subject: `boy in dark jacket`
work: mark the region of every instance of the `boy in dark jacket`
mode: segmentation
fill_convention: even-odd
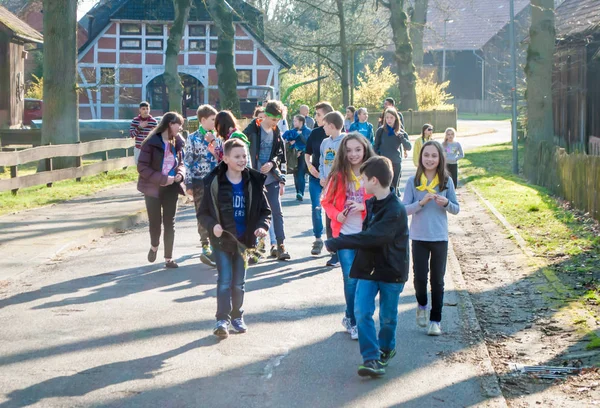
[[[408,223],[406,210],[394,192],[390,189],[393,173],[391,161],[384,157],[376,156],[367,160],[360,168],[366,192],[375,196],[366,202],[367,214],[363,223],[363,231],[357,234],[347,235],[325,241],[328,251],[336,251],[340,249],[356,249],[357,253],[349,276],[358,279],[355,302],[355,309],[359,338],[360,351],[364,362],[358,369],[358,375],[377,377],[385,374],[385,368],[395,353],[398,301],[408,277],[409,257],[409,246]],[[373,316],[375,309],[375,298],[379,292],[380,298],[380,331],[377,337]]]
[[[197,218],[209,233],[218,273],[217,292],[217,322],[213,331],[216,336],[223,338],[228,337],[230,327],[236,333],[244,333],[248,330],[243,318],[243,302],[245,290],[246,262],[246,249],[255,247],[257,237],[264,237],[267,233],[270,221],[270,211],[264,190],[265,175],[247,167],[246,145],[239,139],[233,138],[224,143],[223,162],[205,178],[205,190],[201,205],[197,213]]]

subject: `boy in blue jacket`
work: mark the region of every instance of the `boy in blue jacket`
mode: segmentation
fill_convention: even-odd
[[[367,121],[368,119],[368,113],[366,108],[362,107],[356,111],[356,116],[357,120],[350,126],[350,132],[355,131],[359,132],[368,139],[373,146],[374,143],[374,134],[373,125]]]
[[[303,201],[303,197],[305,192],[306,182],[306,174],[307,170],[304,156],[306,149],[306,143],[311,131],[306,125],[306,120],[304,116],[300,115],[296,115],[293,120],[293,124],[294,128],[287,131],[282,135],[282,138],[287,141],[297,155],[298,161],[297,168],[294,177],[296,192],[296,197],[297,201]]]

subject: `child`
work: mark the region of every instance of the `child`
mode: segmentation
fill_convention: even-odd
[[[441,336],[441,323],[444,289],[444,278],[446,266],[448,243],[448,226],[447,213],[458,214],[460,209],[456,198],[453,181],[447,175],[442,147],[437,141],[428,141],[422,147],[416,175],[409,178],[405,187],[403,203],[406,207],[407,213],[412,216],[410,228],[410,238],[412,242],[412,248],[415,292],[418,303],[416,316],[417,324],[422,327],[427,327],[426,313],[428,304],[427,297],[427,281],[429,269],[431,273],[431,309],[429,321],[428,336]]]
[[[401,176],[402,148],[404,148],[404,157],[407,158],[407,151],[411,149],[411,145],[407,135],[402,128],[400,118],[395,108],[389,108],[385,111],[384,118],[384,125],[378,129],[375,138],[375,152],[390,159],[393,165],[394,175],[392,183],[392,187],[396,190],[396,194],[399,194],[399,188],[398,184]]]
[[[465,157],[460,142],[454,142],[456,132],[454,128],[448,127],[445,132],[445,138],[443,144],[444,151],[446,158],[447,168],[451,176],[454,183],[455,188],[458,187],[458,166],[457,161]]]
[[[320,178],[320,184],[323,188],[327,185],[327,180],[337,153],[345,135],[342,131],[344,118],[340,112],[334,111],[323,116],[323,129],[327,137],[322,142],[320,146],[320,165],[318,173]],[[326,266],[336,267],[340,265],[337,253],[333,253],[329,261],[327,261]],[[326,213],[326,227],[328,234],[328,238],[332,237],[331,220]]]
[[[360,351],[363,359],[363,364],[359,366],[358,372],[360,376],[380,376],[385,374],[385,368],[395,353],[397,320],[399,296],[403,289],[408,276],[409,257],[408,248],[408,223],[406,210],[396,195],[391,192],[390,187],[393,175],[392,165],[389,159],[375,155],[365,162],[360,169],[366,193],[375,195],[366,202],[366,217],[360,233],[349,235],[345,235],[326,241],[325,245],[329,250],[356,249],[356,254],[349,276],[358,280],[355,301],[355,311],[357,322]],[[375,298],[379,292],[379,311],[380,329],[378,337],[372,315],[375,311]]]
[[[430,140],[433,134],[433,126],[429,124],[424,124],[422,128],[422,132],[421,137],[416,140],[413,147],[413,162],[416,168],[419,166],[419,162],[420,152],[422,147],[424,143]]]
[[[217,135],[221,137],[222,141],[226,141],[232,138],[238,138],[243,141],[246,145],[247,149],[247,155],[248,159],[250,158],[249,153],[250,142],[245,134],[238,130],[237,122],[235,118],[231,112],[227,110],[218,112],[215,118],[215,122],[214,124]],[[248,161],[249,168],[251,166],[250,159]]]
[[[248,329],[243,318],[243,303],[245,290],[246,263],[244,250],[255,246],[257,237],[264,237],[269,227],[270,213],[264,190],[265,175],[247,167],[246,145],[239,139],[234,138],[225,142],[224,149],[223,162],[206,177],[205,184],[206,191],[197,214],[198,221],[210,232],[210,240],[213,247],[218,274],[217,289],[217,322],[213,331],[217,337],[228,338],[230,326],[236,333],[245,333]]]
[[[161,232],[161,222],[164,227],[164,255],[166,268],[178,268],[178,264],[172,259],[175,229],[174,225],[178,199],[178,195],[184,195],[184,190],[182,184],[185,172],[183,162],[183,147],[186,141],[178,134],[184,120],[178,113],[168,112],[162,118],[160,123],[148,136],[142,143],[137,168],[139,175],[137,189],[144,194],[149,223],[151,246],[147,257],[149,262],[153,263],[156,259]]]
[[[304,155],[306,150],[306,143],[311,132],[305,123],[305,117],[301,115],[296,115],[293,120],[294,129],[289,130],[282,135],[283,139],[289,142],[292,147],[294,152],[297,156],[297,168],[294,177],[296,192],[296,200],[302,202],[304,196],[306,184],[306,163],[304,159]]]
[[[367,121],[368,115],[367,109],[363,107],[364,108],[359,108],[356,112],[358,121],[355,121],[350,127],[350,131],[356,131],[360,133],[367,138],[372,145],[374,142],[374,136],[373,125]]]
[[[213,134],[217,112],[211,105],[201,105],[197,111],[197,115],[200,125],[198,130],[189,135],[185,147],[185,153],[184,158],[186,169],[186,175],[185,182],[188,195],[192,195],[197,212],[203,199],[204,189],[203,179],[217,166],[222,157],[222,141]],[[209,234],[198,222],[198,232],[200,236],[202,251],[200,258],[201,262],[212,267],[216,266],[212,254],[212,249],[209,244]]]
[[[139,115],[132,120],[130,127],[130,137],[135,139],[134,155],[134,159],[136,166],[138,163],[142,143],[153,129],[157,126],[157,122],[155,118],[150,115],[150,106],[148,102],[144,101],[139,103]]]
[[[355,121],[355,114],[356,110],[354,106],[348,106],[346,109],[346,114],[344,122],[344,130],[346,133],[350,132],[350,128],[351,126]]]
[[[365,201],[371,197],[365,190],[363,181],[360,176],[360,167],[368,159],[374,155],[373,149],[366,139],[358,133],[354,132],[344,137],[338,151],[328,178],[328,183],[321,202],[324,209],[331,222],[332,234],[334,238],[344,235],[356,234],[362,231],[362,225],[366,212]],[[346,305],[345,316],[342,320],[342,324],[354,340],[358,340],[358,334],[354,310],[356,286],[357,280],[350,277],[350,272],[356,253],[355,249],[340,249],[337,253],[341,266],[343,276]]]

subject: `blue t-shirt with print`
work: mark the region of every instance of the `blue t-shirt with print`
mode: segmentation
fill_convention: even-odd
[[[239,240],[245,233],[246,231],[246,220],[245,213],[246,211],[245,204],[244,185],[243,180],[236,184],[232,183],[233,197],[233,203],[234,219],[236,227],[236,234]]]

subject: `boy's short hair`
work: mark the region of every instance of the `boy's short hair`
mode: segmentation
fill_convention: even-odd
[[[305,125],[306,121],[306,120],[305,116],[304,116],[300,114],[296,115],[295,114],[294,118],[302,123],[303,127]]]
[[[340,130],[343,128],[344,124],[344,116],[339,112],[335,111],[326,114],[323,119],[323,121],[334,126],[335,126],[336,129]]]
[[[230,138],[230,139],[226,141],[223,145],[223,153],[228,156],[234,148],[238,147],[245,148],[246,145],[238,138]]]
[[[216,109],[210,105],[206,104],[198,107],[197,112],[197,116],[198,122],[199,120],[208,118],[212,116],[216,116],[217,112],[218,113]]]
[[[359,114],[359,115],[363,113],[366,114],[368,114],[367,108],[363,107],[362,107],[357,110],[357,114]]]
[[[369,179],[375,177],[383,188],[388,188],[391,184],[393,177],[393,168],[391,160],[385,157],[379,156],[373,156],[363,163],[360,168],[360,173],[365,175]]]
[[[324,114],[327,114],[334,111],[333,107],[332,106],[329,102],[323,101],[321,101],[315,105],[315,110],[322,110]]]
[[[387,102],[391,104],[393,106],[395,106],[395,100],[393,98],[389,97],[385,99],[385,102]]]
[[[149,102],[145,101],[142,101],[141,103],[140,101],[139,108],[145,107],[148,107],[149,109],[150,105]]]
[[[264,111],[267,115],[272,116],[276,118],[281,118],[283,113],[283,106],[281,102],[276,100],[270,100],[266,102]]]

